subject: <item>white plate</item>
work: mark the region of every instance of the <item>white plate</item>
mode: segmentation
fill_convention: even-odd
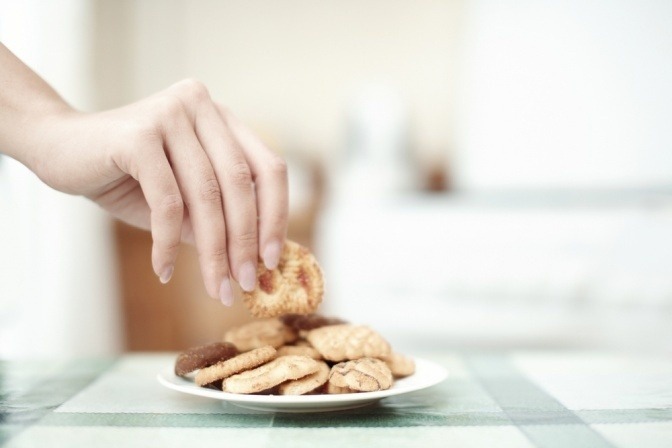
[[[279,395],[253,395],[233,394],[197,386],[192,379],[175,376],[172,365],[157,375],[158,381],[165,387],[184,393],[221,400],[244,408],[272,412],[323,412],[356,408],[372,404],[384,398],[416,391],[430,387],[439,383],[447,377],[448,373],[446,369],[432,361],[416,358],[416,371],[413,375],[395,381],[392,388],[383,391],[330,395],[283,396]]]

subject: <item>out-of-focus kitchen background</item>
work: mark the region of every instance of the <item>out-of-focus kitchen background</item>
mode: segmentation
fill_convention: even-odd
[[[119,106],[154,93],[185,77],[197,78],[289,161],[291,210],[290,237],[311,246],[324,268],[327,288],[323,312],[376,327],[399,348],[416,351],[433,345],[458,348],[547,347],[672,352],[672,2],[661,0],[519,0],[511,3],[492,0],[283,0],[62,0],[0,0],[0,40],[45,78],[71,103],[87,112]],[[170,350],[218,339],[226,327],[251,318],[239,302],[230,310],[205,295],[193,249],[184,247],[172,283],[163,287],[151,272],[149,234],[114,222],[88,201],[51,191],[15,161],[0,156],[0,357],[112,353],[124,350]]]

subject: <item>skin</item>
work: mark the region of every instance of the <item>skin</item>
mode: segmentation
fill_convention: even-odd
[[[270,270],[277,266],[286,232],[288,212],[287,168],[283,159],[269,149],[225,107],[211,99],[206,86],[195,80],[184,80],[152,96],[121,108],[93,113],[82,113],[72,108],[43,80],[0,43],[0,150],[25,165],[50,187],[63,192],[87,197],[121,220],[138,227],[151,230],[153,240],[152,263],[154,271],[163,283],[170,281],[181,241],[196,245],[203,279],[208,294],[228,305],[234,300],[230,281],[235,279],[246,292],[255,288],[257,259],[261,258]]]

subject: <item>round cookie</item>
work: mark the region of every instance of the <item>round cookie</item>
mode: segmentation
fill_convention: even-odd
[[[305,314],[314,312],[322,301],[324,290],[324,282],[322,272],[314,256],[304,247],[294,242],[287,240],[284,245],[277,269],[267,270],[262,261],[258,263],[257,271],[258,283],[256,289],[250,292],[243,292],[244,302],[252,314],[257,317],[273,317],[291,313]]]
[[[276,352],[275,348],[271,346],[267,346],[252,350],[248,352],[240,354],[234,357],[211,366],[200,370],[197,374],[195,380],[196,384],[200,386],[205,386],[243,371],[254,368],[267,362],[275,358]]]
[[[283,356],[275,359],[269,362],[251,370],[247,370],[227,378],[223,380],[222,388],[225,392],[243,394],[257,393],[271,388],[279,384],[289,380],[294,380],[316,372],[320,367],[320,362],[316,361],[311,358],[303,356]]]
[[[369,327],[347,324],[320,327],[307,333],[307,339],[311,344],[326,360],[338,362],[346,360],[351,360],[364,357],[381,358],[388,356],[391,352],[390,344],[379,334]]]
[[[320,365],[317,371],[298,379],[285,382],[279,385],[278,392],[281,395],[303,395],[311,392],[323,385],[329,380],[330,368],[325,362],[319,362]]]
[[[338,394],[355,393],[358,392],[347,387],[343,387],[335,386],[332,382],[328,381],[326,382],[322,389],[323,393],[330,394]]]
[[[310,346],[300,345],[285,345],[277,349],[278,356],[285,356],[290,355],[307,356],[316,360],[321,360],[323,359],[319,352],[314,348]]]
[[[242,352],[248,351],[254,349],[269,345],[273,347],[277,348],[287,343],[293,342],[297,337],[296,333],[290,328],[285,325],[277,318],[257,320],[240,326],[229,329],[224,336],[224,340],[233,344]]]
[[[352,390],[366,392],[384,390],[391,388],[393,380],[392,374],[388,366],[382,360],[371,358],[363,358],[355,360],[344,362],[334,365],[331,370],[329,378],[329,382],[335,386],[340,387],[346,387]]]
[[[236,356],[239,352],[235,345],[227,342],[217,342],[209,344],[191,348],[179,354],[176,360],[174,370],[176,375],[180,376],[184,376],[194,371],[208,367]]]
[[[395,378],[400,378],[412,375],[415,371],[415,361],[410,357],[403,355],[399,353],[393,352],[388,356],[380,359],[385,362],[390,369],[392,373]]]

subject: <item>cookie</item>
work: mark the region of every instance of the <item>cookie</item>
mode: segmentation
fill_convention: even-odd
[[[356,360],[344,362],[334,365],[331,370],[329,378],[330,383],[337,387],[346,387],[352,390],[366,392],[384,390],[391,388],[393,380],[392,374],[388,366],[382,360],[371,358],[362,358]]]
[[[174,370],[176,375],[180,376],[184,376],[197,370],[211,366],[221,361],[224,361],[238,355],[239,352],[235,345],[227,342],[218,342],[191,348],[179,354],[176,360]]]
[[[248,351],[254,349],[269,345],[276,348],[296,340],[297,336],[293,329],[285,325],[279,320],[274,318],[254,321],[231,329],[226,332],[224,336],[224,341],[232,343],[242,352]]]
[[[381,358],[388,356],[391,352],[390,344],[379,334],[369,327],[347,324],[320,327],[307,333],[307,339],[316,350],[327,360],[337,362],[347,360],[352,360],[364,357]]]
[[[200,370],[197,374],[195,380],[196,384],[200,386],[204,386],[226,378],[239,372],[254,368],[274,359],[276,355],[276,351],[274,347],[270,346],[265,346],[242,354]]]
[[[319,352],[314,348],[310,346],[300,345],[286,345],[277,349],[278,356],[296,355],[303,356],[307,356],[318,361],[323,359]]]
[[[318,370],[315,372],[298,379],[284,382],[279,385],[278,390],[278,394],[283,395],[302,395],[307,394],[322,386],[329,380],[330,368],[325,362],[320,362]]]
[[[257,269],[258,284],[254,291],[248,292],[243,292],[244,302],[252,314],[257,317],[273,317],[290,313],[305,314],[314,312],[322,301],[324,290],[324,282],[322,272],[314,256],[304,247],[294,242],[287,240],[284,245],[277,269],[268,270],[260,260]]]
[[[342,387],[336,386],[332,383],[329,381],[326,382],[322,389],[322,393],[331,394],[338,394],[355,393],[358,392],[347,387]]]
[[[288,380],[293,380],[304,377],[313,373],[320,369],[320,362],[304,356],[283,356],[275,359],[269,362],[251,370],[247,370],[227,378],[223,382],[222,387],[225,392],[243,394],[257,393],[273,387]]]
[[[298,332],[301,331],[307,331],[330,325],[344,324],[348,322],[338,318],[327,317],[317,314],[309,314],[305,315],[297,314],[288,314],[286,315],[280,316],[280,320],[286,325],[292,328]]]
[[[400,378],[412,375],[415,371],[415,363],[413,358],[397,353],[393,352],[388,356],[380,359],[385,362],[390,369],[392,373],[395,378]]]
[[[201,386],[201,387],[221,391],[222,389],[222,380],[217,380],[217,381],[207,384]]]

